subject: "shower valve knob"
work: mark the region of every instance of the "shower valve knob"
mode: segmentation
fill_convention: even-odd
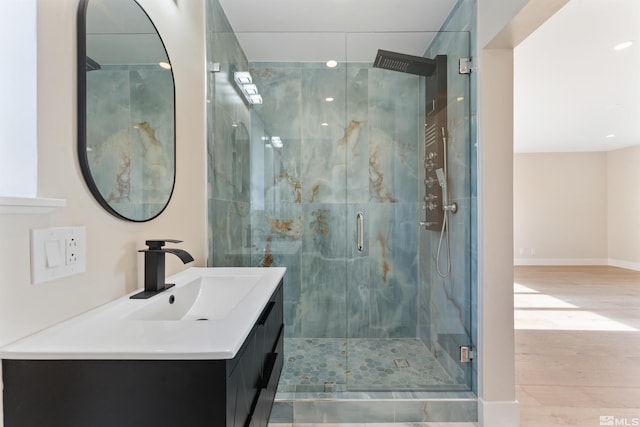
[[[457,213],[458,209],[458,204],[454,202],[454,203],[448,205],[444,205],[443,208],[444,211],[454,213],[454,214]]]

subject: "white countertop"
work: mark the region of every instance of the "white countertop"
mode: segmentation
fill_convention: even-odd
[[[145,300],[128,299],[138,291],[0,348],[0,359],[44,359],[161,360],[173,359],[188,360],[232,359],[236,355],[286,271],[283,267],[262,268],[251,267],[199,268],[194,267],[167,278],[167,283],[176,283],[175,287]],[[222,317],[205,321],[187,320],[140,320],[134,315],[150,304],[157,304],[157,299],[168,299],[174,292],[177,296],[183,287],[203,278],[223,279],[235,276],[252,277],[256,283],[246,294],[239,297],[230,296],[226,298],[241,298],[229,304],[237,304]],[[207,299],[215,295],[215,285],[209,285]],[[220,299],[224,302],[226,297],[221,291]]]

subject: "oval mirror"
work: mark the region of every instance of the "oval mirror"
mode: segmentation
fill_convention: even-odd
[[[83,176],[91,192],[102,207],[119,218],[141,222],[155,218],[164,210],[170,199],[175,181],[175,93],[173,75],[165,47],[154,25],[144,10],[133,0],[81,0],[78,15],[78,155]]]

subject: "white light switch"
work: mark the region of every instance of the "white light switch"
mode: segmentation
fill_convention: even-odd
[[[31,229],[31,283],[36,284],[85,272],[86,268],[86,227],[58,227],[45,229]]]
[[[56,267],[62,265],[62,252],[59,240],[45,240],[45,245],[46,267],[49,268]]]

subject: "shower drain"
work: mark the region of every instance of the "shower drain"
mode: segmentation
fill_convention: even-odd
[[[404,359],[394,359],[394,361],[395,365],[399,368],[406,368],[410,367],[408,360]]]

